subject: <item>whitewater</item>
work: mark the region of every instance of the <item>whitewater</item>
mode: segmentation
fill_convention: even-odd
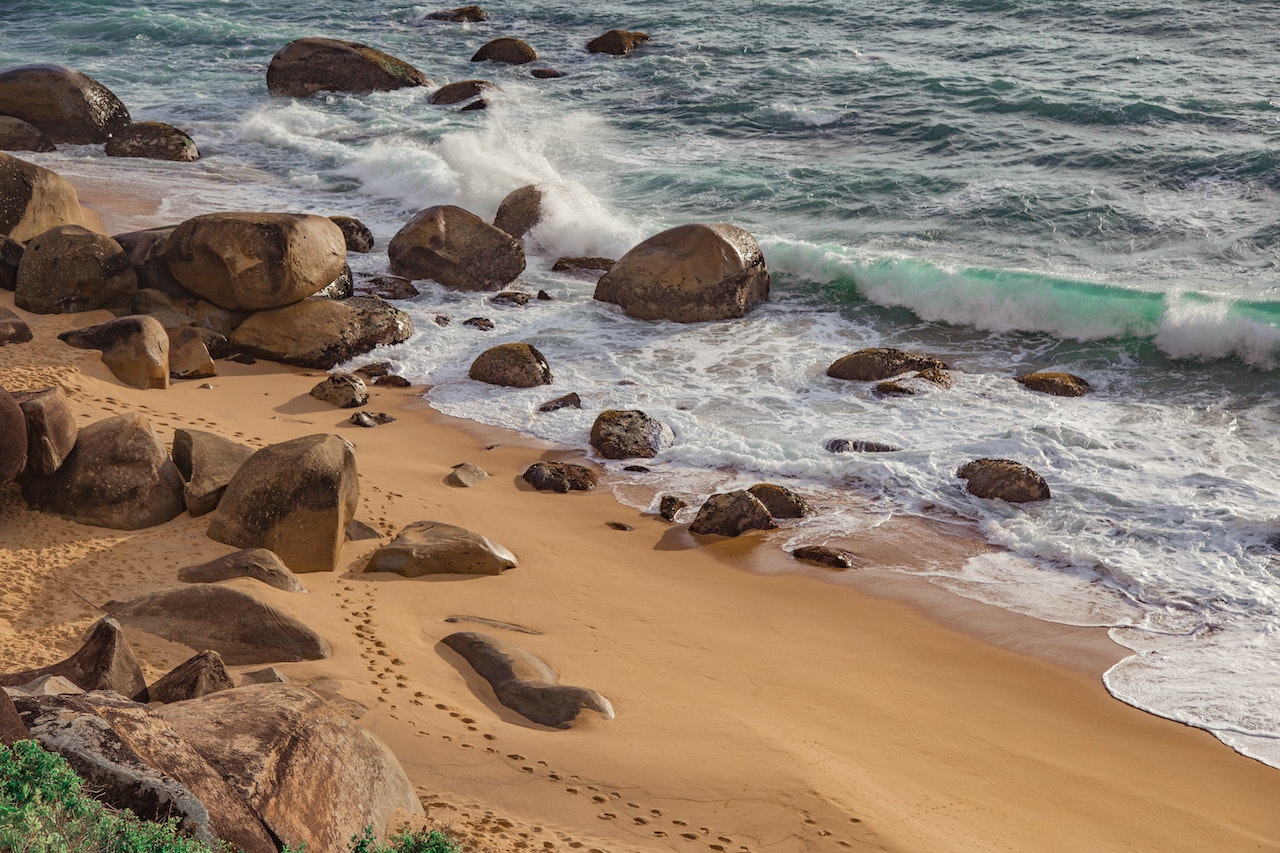
[[[379,248],[350,260],[357,273],[386,272],[385,242],[421,207],[452,202],[490,219],[507,192],[533,182],[545,189],[544,219],[528,237],[530,264],[519,286],[554,297],[519,309],[419,282],[420,296],[402,303],[418,330],[408,343],[376,354],[430,389],[426,399],[440,411],[582,448],[600,408],[640,408],[671,425],[678,441],[621,495],[642,505],[660,490],[697,502],[708,493],[771,479],[808,494],[821,511],[782,533],[780,547],[818,543],[910,513],[972,528],[1007,552],[971,561],[961,573],[925,570],[928,579],[959,593],[1059,623],[1102,626],[1134,653],[1105,674],[1107,687],[1123,701],[1209,730],[1239,751],[1280,768],[1280,279],[1280,86],[1266,26],[1280,4],[1207,2],[1033,4],[1016,0],[844,4],[690,0],[676,9],[653,3],[488,3],[486,24],[424,23],[434,5],[316,0],[303,8],[269,0],[117,2],[6,0],[0,27],[0,66],[52,61],[86,71],[120,95],[137,120],[164,120],[190,132],[205,156],[192,166],[106,159],[99,148],[73,147],[30,158],[60,172],[152,187],[172,222],[213,210],[257,208],[358,216],[373,229]],[[592,298],[593,280],[550,270],[558,255],[618,255],[660,229],[693,221],[731,221],[757,236],[774,277],[771,301],[737,322],[686,325],[634,321]],[[290,100],[268,96],[263,77],[269,58],[291,38],[319,35],[363,41],[410,61],[439,83],[480,77],[500,84],[486,111],[463,113],[427,104],[428,89]],[[952,365],[956,386],[916,397],[888,398],[824,375],[834,359],[868,345],[927,351]],[[1018,459],[1047,478],[1053,501],[1020,507],[972,498],[953,475],[959,464],[984,455]],[[466,379],[471,360],[494,343],[528,340],[546,354],[556,378],[550,389],[495,389]],[[478,46],[500,34],[524,37],[565,78],[535,81],[524,69],[468,62]],[[1035,395],[1012,381],[1015,374],[1052,368],[1084,376],[1096,390],[1080,400]],[[647,31],[654,40],[626,59],[587,55],[584,42],[612,26]],[[871,439],[904,448],[889,454],[830,454],[829,438]],[[538,415],[538,404],[574,390],[586,408]],[[493,332],[433,322],[437,315],[492,318]]]

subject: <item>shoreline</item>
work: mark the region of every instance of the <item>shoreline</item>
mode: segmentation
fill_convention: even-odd
[[[723,850],[934,849],[1280,849],[1280,819],[1273,817],[1280,773],[1235,753],[1207,733],[1147,714],[1110,697],[1098,677],[1110,655],[1126,655],[1101,629],[1071,629],[963,599],[918,578],[869,572],[857,584],[826,584],[795,571],[773,572],[788,557],[757,535],[709,543],[616,501],[605,491],[565,495],[533,492],[518,477],[528,464],[581,451],[440,415],[419,398],[421,389],[373,389],[368,409],[393,413],[399,420],[371,431],[346,424],[348,414],[306,396],[319,375],[268,363],[246,366],[220,362],[212,391],[179,381],[166,391],[138,391],[116,383],[93,351],[72,350],[56,341],[56,332],[105,318],[105,314],[35,316],[20,312],[36,333],[36,342],[5,348],[0,378],[18,388],[63,381],[82,423],[124,410],[145,412],[165,437],[172,426],[198,426],[257,446],[311,432],[336,432],[355,443],[363,488],[357,517],[388,534],[415,520],[436,518],[487,534],[518,554],[521,566],[499,577],[404,578],[357,573],[374,543],[350,542],[334,575],[301,575],[311,595],[296,597],[243,580],[232,583],[304,620],[331,640],[333,658],[280,667],[299,682],[324,685],[369,708],[361,721],[391,745],[435,818],[456,824],[475,849]],[[203,536],[204,522],[184,516],[150,531],[103,531],[32,514],[6,489],[1,532],[8,655],[43,664],[73,650],[93,611],[66,594],[70,586],[98,603],[171,584],[177,568],[229,551]],[[438,646],[457,614],[530,625],[542,634],[507,636],[555,667],[563,683],[593,687],[613,701],[619,716],[553,732],[515,718]],[[924,522],[907,521],[860,536],[856,544],[873,564],[879,549],[919,549]],[[190,650],[125,629],[153,677],[190,655]],[[473,461],[493,476],[473,489],[444,485],[451,464]],[[112,234],[117,199],[76,183]],[[956,558],[986,543],[955,535]],[[375,642],[351,631],[357,619],[372,619]],[[610,530],[607,521],[630,523],[633,531]]]

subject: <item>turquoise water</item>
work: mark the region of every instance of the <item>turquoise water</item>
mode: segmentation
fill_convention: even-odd
[[[356,214],[372,226],[380,246],[422,206],[454,202],[489,217],[509,190],[538,181],[548,193],[544,221],[530,236],[526,288],[548,290],[556,300],[519,311],[429,286],[409,306],[419,333],[387,353],[405,373],[434,386],[428,400],[443,411],[581,446],[599,407],[641,407],[671,424],[679,440],[643,483],[698,500],[708,492],[770,477],[812,494],[823,513],[785,532],[786,545],[820,541],[900,513],[946,514],[1010,550],[931,579],[954,590],[1058,621],[1105,626],[1136,653],[1107,674],[1108,687],[1127,702],[1209,729],[1239,750],[1280,767],[1280,472],[1280,94],[1272,29],[1280,4],[1207,2],[866,2],[859,4],[742,2],[485,4],[492,21],[471,26],[420,21],[445,4],[167,0],[145,4],[75,0],[1,0],[0,67],[46,60],[80,68],[116,90],[137,118],[167,121],[190,131],[206,157],[192,166],[109,160],[89,146],[34,158],[66,173],[106,175],[160,189],[171,221],[211,210],[250,207]],[[633,321],[591,299],[591,281],[549,272],[557,255],[618,255],[655,230],[690,221],[732,221],[757,234],[774,275],[773,301],[739,322],[688,327]],[[268,96],[263,77],[271,55],[290,39],[314,34],[364,41],[409,60],[439,83],[481,76],[503,86],[488,111],[463,113],[427,104],[428,89],[290,100]],[[825,377],[826,364],[853,349],[881,345],[927,349],[958,369],[954,390],[888,400]],[[959,464],[981,455],[1015,457],[1042,472],[1055,494],[1049,505],[1011,509],[968,497],[952,475]],[[465,368],[485,346],[528,339],[547,355],[557,379],[551,390],[501,391],[469,382]],[[539,82],[520,69],[468,62],[476,47],[501,34],[525,37],[564,78]],[[1079,401],[1032,396],[1010,378],[1029,369],[1063,369],[1089,378],[1098,392]],[[584,43],[610,27],[645,29],[654,40],[627,59],[587,55]],[[832,436],[888,441],[905,449],[873,458],[826,453]],[[589,402],[585,411],[536,416],[536,403],[573,389]],[[436,313],[494,318],[489,335],[430,321]],[[383,271],[385,253],[352,259],[357,271]]]

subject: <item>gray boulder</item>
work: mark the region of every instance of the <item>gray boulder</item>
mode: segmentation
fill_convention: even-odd
[[[506,232],[488,224],[470,212],[452,205],[441,205],[422,210],[400,229],[390,242],[388,248],[391,273],[412,280],[430,279],[452,290],[475,291],[497,290],[515,280],[525,269],[524,250],[518,241]]]
[[[966,488],[969,493],[984,499],[1001,499],[1013,503],[1033,502],[1047,500],[1051,497],[1049,486],[1041,475],[1021,463],[1006,459],[983,458],[969,462],[958,469],[955,476],[966,481]]]
[[[165,123],[149,121],[130,124],[114,135],[105,145],[105,153],[112,157],[128,157],[181,162],[193,162],[199,159],[200,153],[194,141],[186,132]]]
[[[64,225],[83,223],[83,214],[75,190],[68,181],[51,171],[4,153],[0,153],[0,235],[6,235],[17,241],[27,241],[52,228]]]
[[[912,371],[923,371],[931,368],[941,371],[948,370],[947,364],[932,356],[890,348],[865,348],[843,357],[828,366],[827,375],[838,379],[860,381],[881,381]]]
[[[522,478],[534,488],[540,491],[551,491],[559,493],[567,493],[571,491],[590,491],[598,485],[598,478],[592,470],[583,465],[559,462],[540,462],[532,465],[523,473]]]
[[[321,401],[340,408],[358,408],[368,402],[369,394],[365,383],[362,378],[352,373],[340,372],[327,377],[311,389],[309,396]]]
[[[266,80],[268,90],[274,94],[295,97],[306,97],[318,91],[357,93],[394,90],[399,88],[430,85],[431,81],[420,71],[402,60],[362,43],[326,38],[307,37],[293,40],[274,55],[267,69]]]
[[[36,64],[11,68],[0,73],[0,108],[7,115],[21,119],[38,128],[54,142],[78,144],[103,143],[132,123],[126,106],[106,87],[86,74],[65,67],[51,64]]]
[[[531,184],[516,189],[503,198],[495,215],[494,226],[509,234],[519,240],[541,220],[543,191],[536,185]]]
[[[606,410],[599,415],[593,424],[590,435],[590,443],[602,456],[609,459],[652,458],[664,449],[674,443],[674,436],[669,427],[641,411],[635,410]]]
[[[346,441],[334,435],[310,435],[276,444],[255,452],[237,470],[212,516],[208,537],[241,548],[263,547],[275,552],[294,572],[333,571],[337,565],[347,523],[354,517],[360,494],[353,447]]]
[[[401,343],[412,335],[413,325],[409,315],[376,297],[355,297],[348,300],[310,299],[273,310],[257,312],[240,324],[230,336],[230,343],[237,350],[249,355],[296,366],[326,370],[382,345]]]
[[[143,695],[134,697],[136,701],[153,702],[164,704],[196,698],[221,690],[232,689],[235,685],[227,672],[221,655],[217,651],[207,650],[199,653],[176,667],[148,688]]]
[[[510,387],[525,388],[551,384],[552,374],[544,356],[532,345],[523,342],[503,344],[490,348],[479,355],[472,364],[468,374],[471,379],[489,384]]]
[[[557,684],[556,673],[542,660],[508,642],[474,632],[458,632],[444,637],[441,642],[459,655],[482,677],[489,682],[499,702],[535,723],[561,729],[569,728],[584,710],[594,711],[609,720],[615,716],[611,703],[596,691],[587,688]]]
[[[756,496],[744,489],[710,496],[699,510],[689,529],[692,533],[737,536],[752,530],[770,530],[776,528],[768,509]]]
[[[74,448],[56,472],[49,476],[30,476],[23,481],[23,494],[32,509],[61,516],[76,522],[121,530],[134,530],[155,526],[175,517],[184,510],[182,477],[148,420],[140,414],[122,414],[96,422],[80,430]]]
[[[328,643],[300,621],[240,590],[214,584],[199,584],[148,593],[125,602],[109,601],[104,608],[121,623],[198,650],[218,651],[227,664],[235,665],[323,659],[332,654]]]
[[[16,117],[0,115],[0,150],[7,151],[28,151],[45,153],[55,151],[55,145],[44,133],[34,126]]]
[[[763,256],[754,238],[743,229],[727,224],[692,224],[669,229],[642,242],[625,254],[597,283],[593,298],[619,305],[628,316],[649,320],[665,319],[685,323],[742,317],[754,304],[769,299],[770,276]]]
[[[153,317],[146,315],[129,315],[60,334],[58,338],[71,346],[84,349],[99,349],[102,353],[102,360],[116,377],[129,386],[141,389],[168,388],[170,378],[170,338],[162,324]]]
[[[216,507],[229,483],[238,469],[255,451],[251,448],[210,432],[183,428],[177,428],[174,435],[172,458],[185,481],[184,497],[188,511],[194,518],[210,512]]]
[[[248,548],[231,553],[207,562],[182,568],[178,573],[178,580],[187,583],[215,583],[240,577],[252,578],[277,589],[293,592],[306,592],[305,588],[294,573],[290,571],[275,553],[265,548]]]
[[[27,470],[36,475],[49,476],[56,472],[74,447],[78,433],[78,428],[65,394],[60,387],[54,387],[18,393],[12,395],[21,409],[26,422],[27,432]]]
[[[291,684],[258,684],[217,692],[197,699],[165,705],[157,710],[244,798],[283,845],[317,851],[348,850],[350,839],[370,824],[381,837],[398,808],[413,814],[422,814],[422,806],[396,758],[383,743],[308,688]]]
[[[136,277],[119,244],[109,237],[93,232],[79,225],[59,225],[43,232],[29,241],[19,263],[15,292],[15,303],[19,308],[39,314],[68,313],[104,308],[118,311],[127,309],[137,288]]]
[[[115,619],[105,616],[91,627],[80,649],[64,660],[47,666],[0,675],[0,686],[8,687],[24,685],[46,676],[62,676],[83,690],[97,690],[112,691],[127,696],[137,695],[146,685],[140,666]]]
[[[392,542],[374,552],[366,563],[365,572],[393,572],[409,577],[443,573],[496,575],[517,565],[517,559],[509,550],[481,535],[456,526],[432,521],[419,521],[406,526]]]

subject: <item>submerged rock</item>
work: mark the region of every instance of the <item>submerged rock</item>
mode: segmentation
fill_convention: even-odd
[[[502,37],[491,41],[482,46],[472,57],[470,61],[492,61],[500,63],[517,65],[535,61],[538,57],[536,51],[527,43],[520,39],[511,37]]]
[[[639,45],[651,41],[650,36],[643,32],[615,29],[606,32],[587,43],[587,50],[591,53],[601,53],[619,56],[627,55]]]
[[[552,374],[544,356],[530,344],[521,342],[503,344],[490,348],[479,355],[470,367],[468,375],[471,379],[493,385],[522,388],[551,384]]]

